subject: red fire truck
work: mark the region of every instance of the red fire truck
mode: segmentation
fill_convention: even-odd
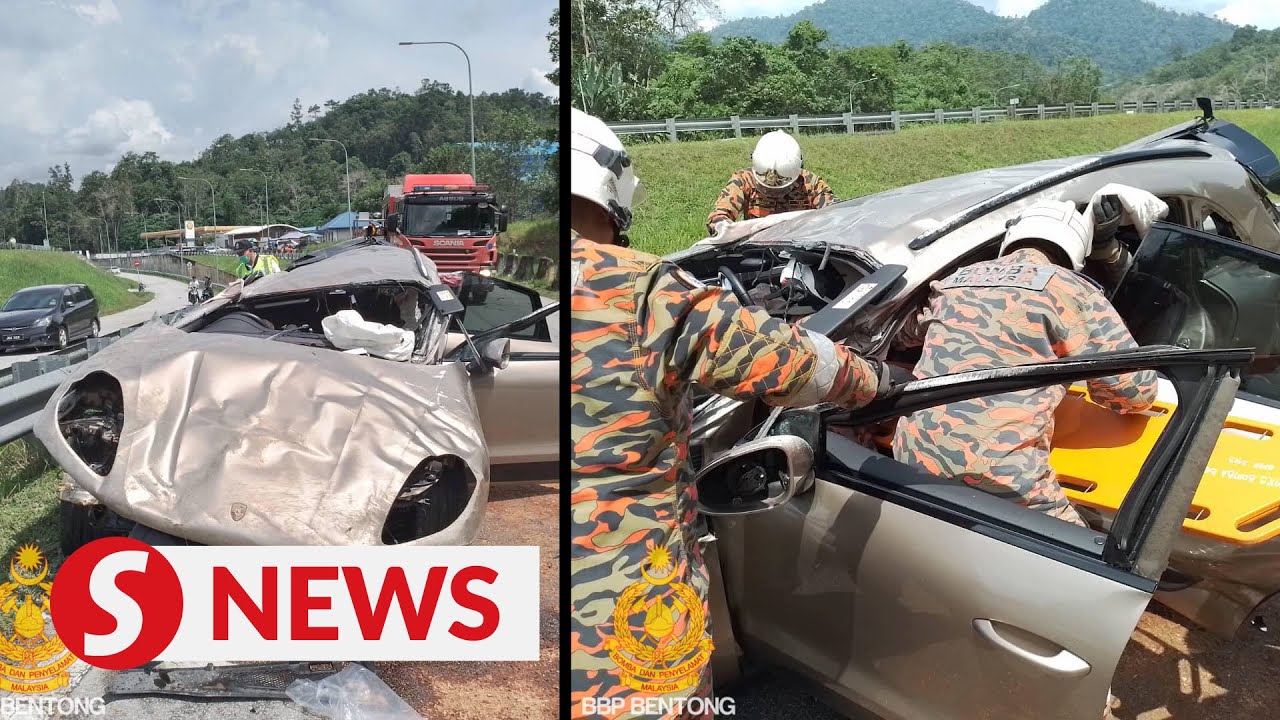
[[[461,297],[464,302],[482,303],[493,286],[491,275],[496,265],[498,235],[506,231],[508,220],[507,207],[497,205],[495,196],[487,185],[477,185],[470,174],[406,174],[401,186],[388,186],[386,198],[386,214],[399,213],[401,230],[415,248],[431,259],[442,273],[463,272]]]

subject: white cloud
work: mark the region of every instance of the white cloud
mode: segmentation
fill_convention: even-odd
[[[0,0],[0,77],[6,78],[5,101],[0,104],[0,188],[14,179],[42,180],[49,165],[68,162],[75,177],[106,168],[124,152],[154,150],[166,161],[192,160],[217,137],[272,130],[287,122],[294,97],[305,108],[382,87],[414,92],[425,77],[466,91],[466,63],[452,48],[404,48],[394,41],[451,39],[471,54],[476,92],[500,92],[513,87],[548,92],[542,75],[550,67],[546,35],[555,0],[477,0],[443,5],[407,0],[165,0]],[[401,38],[379,29],[405,28]],[[496,25],[483,21],[494,16],[509,21]]]
[[[104,25],[121,21],[121,15],[119,10],[112,0],[98,0],[97,4],[84,4],[75,6],[74,10],[79,15],[95,25]]]
[[[158,151],[173,140],[173,134],[164,127],[150,102],[143,100],[128,100],[115,98],[110,103],[93,111],[84,123],[67,134],[69,149],[84,153],[115,155],[131,151],[135,152]]]
[[[1234,0],[1227,4],[1216,13],[1217,17],[1237,25],[1254,25],[1261,28],[1270,29],[1280,27],[1280,3],[1261,0]]]
[[[998,0],[996,9],[996,13],[1003,16],[1021,17],[1026,15],[1043,4],[1045,0]]]
[[[533,67],[529,69],[528,74],[521,84],[520,89],[530,92],[541,93],[550,96],[555,96],[559,94],[559,89],[545,77],[551,70]]]

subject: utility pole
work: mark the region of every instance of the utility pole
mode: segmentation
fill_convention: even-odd
[[[240,168],[241,171],[256,172],[262,174],[264,181],[265,216],[264,227],[270,225],[269,205],[268,177],[267,172],[252,168]]]
[[[324,138],[313,137],[309,140],[334,143],[338,144],[342,147],[344,154],[344,162],[346,169],[346,177],[347,199],[349,222],[349,238],[354,236],[354,215],[352,214],[351,199],[351,191],[348,153],[345,144],[337,140]]]
[[[217,223],[216,216],[216,198],[213,184],[205,178],[193,178],[178,176],[179,179],[191,181],[192,180],[199,180],[204,182],[209,185],[211,193],[212,213],[212,222],[216,232]]]
[[[47,205],[45,195],[46,188],[42,185],[42,215],[44,235],[44,244],[47,249],[50,245],[49,240],[49,232],[47,214]]]

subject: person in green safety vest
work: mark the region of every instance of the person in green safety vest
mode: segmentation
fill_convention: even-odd
[[[240,261],[236,268],[235,273],[237,277],[242,279],[255,272],[260,272],[264,275],[280,272],[281,269],[277,258],[271,255],[261,254],[257,252],[252,241],[242,239],[235,241],[233,248],[238,256]]]

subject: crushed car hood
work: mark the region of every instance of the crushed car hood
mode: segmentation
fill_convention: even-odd
[[[398,282],[425,287],[440,283],[438,272],[430,259],[415,251],[387,245],[374,245],[355,248],[288,271],[268,275],[244,287],[240,294],[241,299],[254,299],[272,295],[369,283],[383,283]]]
[[[203,335],[156,324],[145,326],[74,368],[36,420],[35,433],[59,465],[82,487],[118,514],[161,531],[203,544],[381,544],[381,530],[394,500],[411,473],[426,457],[459,456],[477,484],[464,512],[444,530],[411,542],[415,544],[466,544],[477,532],[487,497],[488,457],[465,367],[459,363],[424,365],[391,362],[324,349],[224,335]],[[59,428],[59,403],[75,383],[96,373],[107,373],[122,386],[123,418],[115,460],[104,477],[90,469],[65,440]]]

